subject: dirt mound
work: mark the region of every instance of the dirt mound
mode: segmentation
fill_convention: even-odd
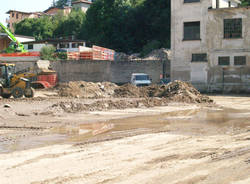
[[[145,94],[143,93],[143,89],[135,86],[131,84],[127,84],[123,85],[119,87],[114,90],[114,97],[123,98],[132,97],[134,98],[145,97]]]
[[[105,98],[109,97],[113,95],[114,91],[117,87],[118,86],[113,83],[107,82],[97,83],[81,81],[77,81],[75,82],[63,83],[59,84],[59,88],[58,86],[59,91],[59,95],[65,97],[88,98]]]
[[[203,95],[189,83],[175,80],[177,81],[172,82],[167,85],[163,85],[159,86],[155,85],[156,86],[151,86],[147,87],[147,90],[148,96],[153,97],[167,98],[171,101],[175,102],[194,103],[213,103],[213,100],[208,97],[209,96]]]
[[[195,103],[212,103],[213,101],[207,96],[203,95],[189,83],[180,81],[175,81],[170,83],[166,85],[154,85],[146,87],[137,87],[130,84],[126,84],[122,86],[118,86],[114,84],[109,82],[98,83],[86,82],[83,81],[79,82],[72,82],[61,84],[59,87],[59,95],[67,97],[88,98],[109,98],[113,97],[118,98],[144,98],[153,97],[166,98],[170,101],[174,102]],[[85,107],[88,108],[90,107]]]

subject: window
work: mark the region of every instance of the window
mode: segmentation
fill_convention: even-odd
[[[33,50],[33,44],[28,44],[28,50]]]
[[[238,19],[224,19],[224,38],[241,38],[242,36],[242,19],[240,18]]]
[[[185,22],[184,25],[184,40],[200,40],[200,22]]]
[[[16,13],[16,19],[18,19],[18,13]]]
[[[69,44],[64,43],[66,44],[64,44],[62,43],[58,46],[61,48],[69,48]]]
[[[228,56],[222,56],[224,57],[219,57],[218,60],[218,65],[230,65],[230,57]]]
[[[192,61],[190,62],[207,62],[207,54],[205,53],[201,53],[199,54],[192,54]]]
[[[235,56],[234,59],[234,65],[246,65],[246,56]]]
[[[77,43],[72,43],[72,48],[77,48]]]
[[[78,43],[78,46],[83,46],[83,43]]]
[[[200,2],[200,0],[184,0],[184,3],[189,3],[196,2]]]
[[[14,17],[14,13],[12,13],[12,17]]]

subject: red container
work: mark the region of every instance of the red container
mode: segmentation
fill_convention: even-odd
[[[53,73],[54,74],[50,74],[38,75],[37,80],[38,81],[43,81],[47,82],[53,87],[57,84],[58,78],[57,79],[57,74]]]

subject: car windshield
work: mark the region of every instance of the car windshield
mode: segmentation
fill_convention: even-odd
[[[137,80],[149,80],[149,76],[147,75],[138,75],[134,78]]]

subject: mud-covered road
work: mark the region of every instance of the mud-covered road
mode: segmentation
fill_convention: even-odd
[[[171,103],[166,106],[158,107],[140,107],[116,110],[94,111],[89,112],[83,111],[78,107],[71,107],[68,102],[72,101],[76,104],[85,103],[91,103],[96,100],[71,99],[44,96],[29,100],[24,99],[18,100],[0,100],[0,184],[8,184],[31,184],[94,183],[102,184],[115,183],[142,183],[153,184],[158,183],[179,184],[204,183],[225,184],[229,183],[242,184],[250,183],[250,97],[215,96],[211,97],[217,105],[206,105]],[[63,109],[56,104],[64,102]],[[74,110],[67,112],[69,108]],[[125,99],[128,101],[133,99]]]

